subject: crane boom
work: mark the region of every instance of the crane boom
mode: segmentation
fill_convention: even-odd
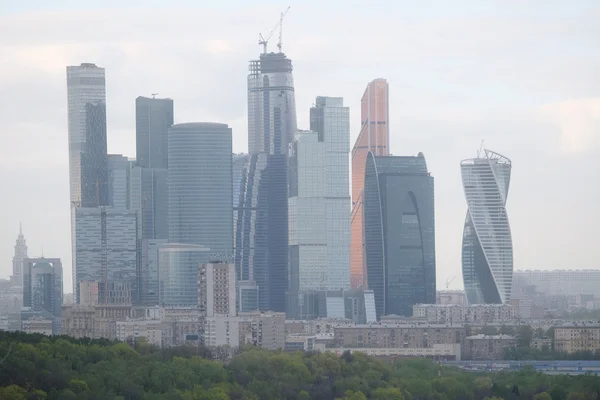
[[[286,10],[280,14],[280,18],[278,23],[273,27],[269,34],[265,37],[259,32],[259,40],[258,44],[263,46],[263,53],[266,54],[267,52],[267,46],[269,41],[275,33],[279,27],[279,40],[277,45],[279,52],[281,52],[282,44],[282,26],[283,20],[290,8],[289,5]]]

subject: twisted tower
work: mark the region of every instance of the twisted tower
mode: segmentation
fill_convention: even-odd
[[[483,156],[461,161],[461,172],[464,191],[468,207],[463,235],[462,258],[463,279],[467,298],[470,304],[500,304],[510,301],[513,269],[513,253],[510,227],[505,206],[509,187],[511,170],[511,161],[502,155],[486,149]]]

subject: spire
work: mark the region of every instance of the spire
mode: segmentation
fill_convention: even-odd
[[[22,222],[20,221],[19,235],[22,236],[23,236],[22,226]]]

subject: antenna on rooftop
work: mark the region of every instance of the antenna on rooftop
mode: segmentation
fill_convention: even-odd
[[[482,139],[480,147],[477,153],[477,158],[480,158],[480,156],[483,150],[484,146],[484,140]]]
[[[160,93],[153,93],[151,94],[153,99],[157,98],[155,97]]]

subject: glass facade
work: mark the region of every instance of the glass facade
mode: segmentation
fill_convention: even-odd
[[[174,244],[172,243],[159,247],[159,304],[162,306],[173,306],[196,307],[198,304],[198,274],[200,266],[207,257],[210,249],[203,246],[188,244]]]
[[[139,298],[140,304],[148,306],[159,305],[159,251],[160,247],[168,243],[168,239],[141,239],[141,253],[138,261],[140,265],[138,276]]]
[[[369,153],[366,164],[364,187],[364,214],[365,254],[368,286],[374,293],[377,317],[394,314],[408,316],[412,316],[412,305],[422,303],[436,303],[434,180],[428,172],[424,156],[420,153],[415,157],[386,156],[382,157]]]
[[[168,154],[169,159],[168,180],[169,217],[168,224],[170,243],[199,245],[210,248],[211,252],[207,257],[214,253],[219,260],[226,261],[233,258],[232,154],[232,131],[226,124],[214,123],[188,123],[174,125],[169,129]],[[212,261],[207,259],[200,263]]]
[[[168,239],[168,170],[164,169],[133,167],[130,172],[130,209],[139,211],[140,217],[140,234],[143,239]]]
[[[168,168],[168,129],[174,124],[174,111],[173,100],[167,99],[148,98],[140,96],[136,98],[136,160],[137,166],[144,168],[153,168],[164,169]]]
[[[513,253],[511,231],[505,206],[510,182],[511,168],[511,161],[502,155],[489,150],[484,150],[484,156],[461,161],[461,172],[464,191],[468,207],[463,236],[462,257],[463,280],[469,304],[494,304],[505,303],[510,301],[513,271]]]
[[[310,115],[311,130],[318,133],[319,142],[323,143],[324,149],[324,192],[327,253],[326,258],[327,282],[327,289],[348,289],[350,285],[350,222],[349,215],[351,208],[349,177],[350,127],[349,108],[343,106],[343,99],[338,97],[316,97],[315,107],[311,108]]]
[[[351,280],[352,287],[367,287],[365,272],[363,217],[364,213],[363,204],[363,190],[365,175],[365,166],[368,153],[372,152],[377,156],[389,156],[389,129],[388,84],[385,79],[375,79],[368,84],[361,100],[361,130],[353,147],[351,156],[352,160],[352,199],[351,224],[351,249],[350,258]]]
[[[70,199],[72,204],[84,207],[108,206],[107,157],[105,70],[93,64],[85,63],[78,66],[67,66],[68,115],[70,188]]]
[[[78,304],[80,299],[79,290],[79,281],[95,281],[102,282],[104,278],[103,267],[106,267],[106,278],[111,281],[127,281],[133,289],[135,299],[137,276],[138,232],[137,215],[135,211],[105,207],[98,208],[73,208],[73,213],[75,244],[74,248],[73,289]]]
[[[62,264],[60,259],[46,258],[39,258],[33,259],[25,258],[23,261],[24,268],[23,279],[23,307],[29,307],[34,311],[40,311],[45,310],[53,316],[53,333],[57,334],[61,331],[59,330],[62,306],[63,293]]]
[[[242,275],[247,273],[250,279],[254,279],[259,287],[259,306],[261,310],[284,311],[286,293],[288,286],[288,149],[296,130],[296,113],[291,61],[282,53],[266,53],[260,55],[260,60],[250,61],[250,72],[248,78],[248,123],[249,135],[248,139],[250,158],[248,165],[244,196],[239,207],[238,218],[242,223],[235,226],[242,236],[240,240],[242,247],[237,247],[236,263]]]
[[[122,155],[112,154],[108,154],[108,201],[110,206],[124,209],[129,208],[130,203],[129,199],[130,189],[130,177],[131,163],[128,158]]]

